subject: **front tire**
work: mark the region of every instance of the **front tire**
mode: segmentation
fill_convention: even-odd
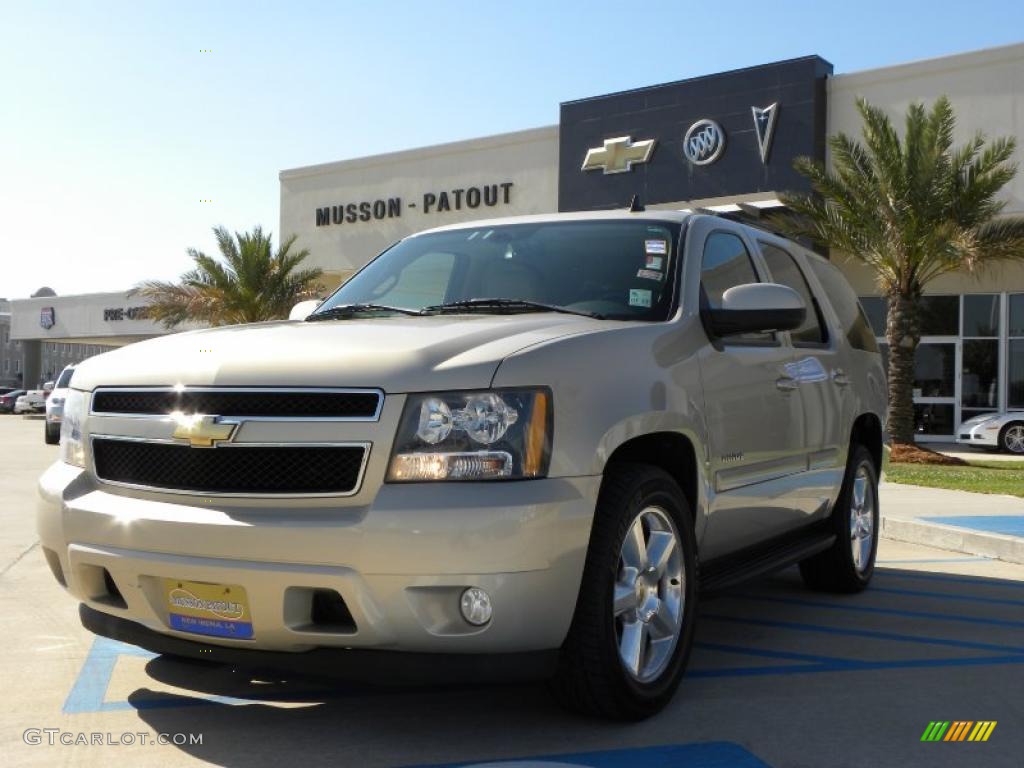
[[[1005,425],[1000,433],[999,440],[999,447],[1003,450],[1016,455],[1024,455],[1024,422],[1012,422]]]
[[[877,549],[879,524],[878,477],[873,457],[863,445],[854,445],[851,449],[843,484],[832,514],[832,520],[837,539],[832,547],[800,563],[800,571],[806,585],[814,590],[844,593],[860,592],[866,588],[873,574]]]
[[[60,424],[50,424],[48,421],[45,425],[45,443],[49,445],[55,445],[59,443],[60,431]]]
[[[623,464],[608,470],[596,508],[585,567],[572,625],[562,649],[558,670],[551,684],[552,693],[565,706],[587,714],[622,720],[639,720],[657,713],[668,703],[682,679],[693,642],[696,606],[696,565],[692,514],[680,488],[667,472],[645,465]]]

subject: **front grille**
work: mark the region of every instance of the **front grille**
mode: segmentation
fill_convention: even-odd
[[[210,448],[195,448],[185,445],[131,441],[96,437],[92,442],[96,474],[102,480],[170,490],[229,494],[350,494],[357,490],[366,448],[362,446],[241,446]]]
[[[93,395],[92,412],[101,414],[164,415],[176,411],[238,417],[324,418],[373,419],[377,417],[381,396],[377,391],[304,391],[216,389],[191,389],[177,390],[169,388],[160,390],[98,389]]]
[[[960,439],[968,440],[972,439],[970,434],[961,433],[960,436],[959,434]]]

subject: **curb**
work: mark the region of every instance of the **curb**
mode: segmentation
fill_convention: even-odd
[[[22,418],[25,420],[45,420],[46,417],[44,412],[43,414],[34,413],[32,414],[22,414]]]
[[[887,517],[882,515],[880,536],[893,540],[974,555],[978,555],[1013,563],[1024,564],[1024,538],[1000,534],[980,532],[953,526]]]

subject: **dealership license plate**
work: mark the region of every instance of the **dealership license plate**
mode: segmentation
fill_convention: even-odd
[[[245,590],[242,586],[204,583],[169,579],[164,579],[164,588],[170,627],[180,631],[222,637],[246,639],[253,636],[251,615]]]

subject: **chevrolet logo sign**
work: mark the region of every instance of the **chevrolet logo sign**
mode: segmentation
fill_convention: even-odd
[[[198,448],[211,448],[220,442],[225,442],[230,440],[238,424],[230,422],[221,422],[219,416],[199,414],[187,415],[180,412],[170,414],[176,425],[173,434],[173,438],[188,440],[191,447]]]
[[[601,169],[605,175],[609,174],[629,172],[634,164],[644,163],[648,162],[655,147],[655,139],[633,142],[631,136],[624,136],[604,140],[603,146],[588,149],[581,170],[586,171]]]

